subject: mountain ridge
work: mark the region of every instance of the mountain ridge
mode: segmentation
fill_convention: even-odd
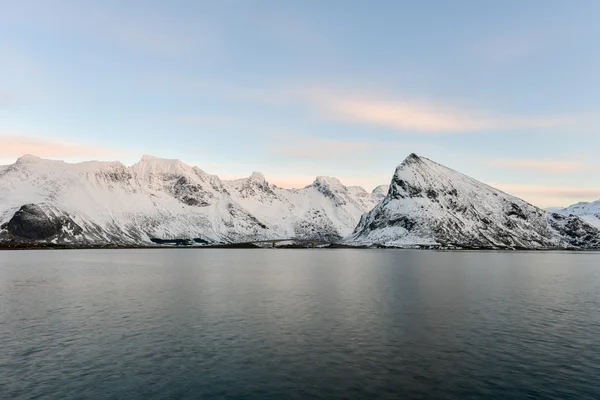
[[[196,238],[209,242],[222,243],[289,237],[338,240],[351,232],[361,215],[375,204],[376,200],[364,190],[349,189],[334,177],[316,177],[314,182],[301,189],[283,189],[270,184],[262,173],[254,172],[248,177],[235,180],[225,180],[175,159],[166,159],[145,155],[135,164],[127,166],[119,162],[90,161],[75,163],[45,159],[25,154],[13,164],[0,168],[0,226],[0,241],[19,240],[43,240],[58,243],[119,243],[123,244],[150,243],[153,238],[169,239]],[[29,223],[32,228],[41,230],[39,236],[26,238],[14,234],[21,231],[17,225]],[[64,227],[57,232],[45,228],[56,223]],[[39,224],[32,223],[37,218]]]
[[[483,248],[597,248],[600,244],[600,231],[579,218],[573,217],[566,219],[560,215],[546,212],[540,208],[428,159],[412,153],[395,170],[388,194],[369,212],[362,216],[360,222],[347,241],[362,244],[377,243],[392,246],[424,245],[429,246]]]
[[[129,167],[120,162],[88,161],[77,163],[43,159],[32,155],[24,155],[11,165],[0,167],[0,242],[39,242],[57,244],[151,244],[154,239],[167,240],[197,239],[198,243],[230,243],[292,238],[371,246],[465,248],[583,249],[600,248],[600,204],[577,203],[572,210],[549,212],[424,157],[411,153],[395,170],[389,185],[381,185],[368,192],[360,186],[346,186],[336,177],[317,176],[311,184],[299,189],[286,189],[270,184],[262,173],[256,171],[244,178],[225,180],[176,159],[165,159],[146,155]],[[597,224],[583,212],[598,208]]]

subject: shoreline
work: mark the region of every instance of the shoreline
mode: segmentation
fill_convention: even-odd
[[[333,244],[315,247],[295,245],[284,245],[271,247],[265,246],[260,246],[250,243],[203,245],[129,245],[76,245],[44,243],[16,243],[12,244],[4,243],[0,243],[0,251],[39,250],[111,250],[144,249],[152,250],[159,249],[194,249],[198,250],[203,249],[244,249],[248,250],[257,249],[282,250],[299,249],[321,250],[324,249],[380,249],[413,250],[456,251],[525,251],[529,252],[550,251],[591,252],[600,251],[600,248],[596,249],[554,248],[506,248],[451,246],[417,245],[402,247],[398,246],[372,245],[355,245]]]

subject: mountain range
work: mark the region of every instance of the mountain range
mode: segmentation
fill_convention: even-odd
[[[400,247],[566,249],[591,249],[600,247],[600,202],[578,204],[553,212],[548,212],[423,157],[411,154],[397,167],[389,186],[383,185],[370,192],[358,186],[346,186],[334,177],[318,176],[312,184],[300,189],[285,189],[269,183],[261,173],[256,172],[246,179],[225,180],[179,161],[146,156],[130,167],[118,162],[102,162],[92,161],[74,164],[24,155],[13,164],[0,167],[0,243],[25,243],[146,245],[167,240],[186,239],[200,244],[217,243],[235,243],[290,238],[343,243],[350,245],[383,245]]]

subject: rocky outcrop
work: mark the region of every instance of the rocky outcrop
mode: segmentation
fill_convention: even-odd
[[[57,236],[65,231],[75,236],[82,233],[82,228],[66,215],[57,215],[53,213],[45,211],[42,207],[36,204],[26,204],[21,207],[12,217],[9,221],[0,227],[13,237],[29,240],[39,240],[50,239]]]
[[[577,216],[573,215],[565,215],[557,213],[551,213],[547,218],[552,229],[556,231],[571,247],[594,249],[600,248],[600,236],[596,227]]]

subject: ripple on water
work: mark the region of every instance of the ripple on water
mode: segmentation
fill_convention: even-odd
[[[403,398],[454,399],[600,399],[600,312],[600,255],[595,253],[523,252],[452,252],[373,250],[190,250],[133,250],[4,252],[0,254],[0,398],[78,399],[82,398],[327,399]]]

